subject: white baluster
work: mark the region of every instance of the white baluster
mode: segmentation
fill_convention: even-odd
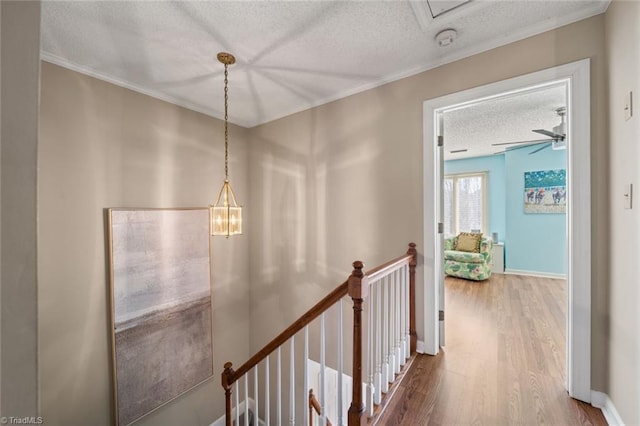
[[[409,302],[409,284],[408,267],[406,264],[403,268],[405,280],[403,285],[404,291],[404,303],[405,307],[403,319],[404,325],[404,346],[405,360],[409,359],[410,355],[409,350]]]
[[[405,315],[406,310],[405,297],[405,284],[404,265],[400,270],[400,356],[400,363],[403,367],[406,363],[406,347],[405,343],[406,333]]]
[[[393,383],[395,376],[395,353],[394,349],[395,343],[395,328],[394,324],[395,308],[395,277],[392,272],[389,275],[390,282],[389,295],[390,313],[388,318],[390,331],[389,334],[390,337],[388,351],[389,349],[389,380],[390,384]]]
[[[337,417],[338,415],[337,424],[339,426],[343,426],[344,422],[343,413],[343,312],[342,299],[336,303],[336,307],[338,310],[339,325],[338,330],[338,352],[337,356],[338,364],[338,387],[337,391],[338,395],[338,410]]]
[[[369,378],[367,390],[367,407],[369,412],[369,416],[373,416],[374,404],[374,353],[373,343],[374,339],[373,330],[374,329],[373,324],[373,293],[370,292],[368,299],[364,301],[369,314],[369,318],[367,326],[368,330],[367,334],[368,338],[368,347],[366,364],[369,372]]]
[[[389,340],[388,344],[389,358],[389,368],[388,379],[389,383],[393,383],[395,379],[396,364],[395,347],[395,313],[396,309],[395,292],[395,287],[396,283],[395,274],[391,273],[389,276],[390,280],[389,298],[390,312],[388,319],[389,325]]]
[[[294,426],[295,424],[295,358],[295,336],[292,336],[290,340],[290,390],[289,394],[290,396],[289,425]]]
[[[406,311],[405,315],[406,331],[406,340],[405,344],[406,358],[410,358],[411,354],[410,341],[411,343],[410,336],[410,286],[409,265],[405,265],[405,295]]]
[[[277,397],[276,395],[277,402],[277,425],[282,426],[282,415],[281,411],[282,405],[281,396],[282,392],[281,381],[281,345],[277,350]]]
[[[304,375],[303,379],[304,383],[303,388],[303,395],[302,401],[308,401],[308,393],[309,389],[308,376],[309,347],[309,329],[307,324],[304,329]],[[309,416],[308,409],[305,408],[303,411],[303,426],[309,425]]]
[[[240,408],[239,403],[239,392],[240,388],[239,385],[239,381],[236,381],[235,386],[235,416],[236,420],[235,421],[235,425],[239,425]]]
[[[375,355],[375,364],[376,368],[375,383],[375,404],[381,404],[381,379],[382,375],[381,371],[382,367],[382,344],[381,322],[382,318],[381,313],[381,309],[382,279],[376,283],[375,291],[376,293],[376,338],[375,342],[376,346]]]
[[[249,426],[249,406],[248,387],[249,389],[248,380],[248,374],[244,374],[244,402],[245,406],[244,415],[244,426]]]
[[[396,359],[395,366],[395,373],[398,374],[400,373],[401,365],[401,351],[400,347],[401,341],[401,313],[400,309],[401,305],[400,290],[400,271],[395,269],[394,274],[396,278],[395,283],[395,295],[396,293],[395,302],[396,307],[394,319],[395,339],[396,337],[395,346],[395,355]]]
[[[324,406],[326,399],[326,383],[325,370],[326,366],[325,353],[325,316],[324,311],[321,315],[321,325],[320,348],[321,351],[320,356],[321,369],[320,374],[320,404],[321,410],[320,417],[319,421],[321,426],[326,426],[326,419],[325,406]]]
[[[383,284],[383,315],[382,319],[383,327],[383,343],[382,348],[383,358],[381,382],[381,392],[388,392],[389,386],[389,353],[388,349],[389,333],[388,327],[389,307],[389,279],[387,275],[382,282]]]
[[[259,416],[259,382],[258,378],[259,372],[259,364],[254,367],[254,410],[254,416],[256,423]]]
[[[270,426],[270,361],[269,356],[267,356],[265,360],[265,418],[265,422],[266,426]]]

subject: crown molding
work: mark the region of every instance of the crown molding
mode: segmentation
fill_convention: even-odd
[[[163,93],[157,90],[150,89],[112,76],[101,72],[89,67],[78,64],[56,55],[41,51],[40,56],[41,60],[106,82],[174,105],[215,118],[223,121],[225,117],[212,109],[204,108],[186,100]],[[242,127],[252,127],[251,122],[237,119],[233,120],[229,121]]]

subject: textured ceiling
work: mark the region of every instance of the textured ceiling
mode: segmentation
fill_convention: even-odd
[[[214,1],[180,2],[126,1],[112,2],[82,1],[44,1],[42,5],[42,56],[45,60],[220,118],[223,110],[223,67],[215,58],[217,51],[228,51],[236,56],[238,62],[229,69],[230,121],[247,128],[501,45],[603,12],[610,0],[504,1],[471,1],[433,18],[432,10],[440,10],[460,1],[437,0],[412,2],[397,1],[307,1],[303,2],[259,1]],[[434,41],[435,34],[446,28],[456,28],[459,38],[450,46],[441,49]]]
[[[551,130],[562,121],[555,110],[561,107],[566,107],[566,85],[563,83],[556,85],[495,98],[444,113],[444,157],[448,160],[489,155],[504,151],[507,146],[492,146],[496,143],[527,141],[546,139],[545,137],[532,131],[534,129],[544,129]],[[465,152],[453,153],[450,152],[464,149],[468,150]]]

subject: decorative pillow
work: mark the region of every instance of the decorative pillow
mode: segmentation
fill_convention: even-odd
[[[482,233],[469,233],[463,232],[458,235],[456,247],[456,250],[460,251],[480,253],[482,237]]]

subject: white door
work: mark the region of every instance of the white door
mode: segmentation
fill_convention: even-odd
[[[444,281],[444,258],[443,254],[444,248],[444,114],[441,112],[437,112],[437,125],[436,172],[437,179],[435,200],[437,204],[436,215],[437,228],[436,239],[436,259],[441,259],[435,267],[438,279],[438,305],[439,313],[438,317],[439,321],[439,346],[445,346],[445,329],[444,316],[445,304]]]
[[[443,241],[434,225],[438,213],[434,207],[434,200],[438,201],[442,190],[438,167],[442,167],[442,151],[432,147],[438,124],[437,113],[474,102],[526,91],[530,89],[565,81],[569,86],[569,96],[568,109],[572,115],[569,121],[567,156],[567,182],[570,189],[567,201],[568,239],[568,257],[567,364],[567,385],[570,396],[585,402],[591,402],[591,269],[583,266],[591,264],[591,183],[590,80],[590,59],[583,60],[543,70],[424,101],[423,119],[424,163],[423,183],[424,187],[424,282],[425,330],[424,352],[433,355],[438,353],[443,336],[438,336],[444,322],[438,321],[438,309],[442,309],[443,292],[438,284],[443,271],[442,253],[437,252]]]

